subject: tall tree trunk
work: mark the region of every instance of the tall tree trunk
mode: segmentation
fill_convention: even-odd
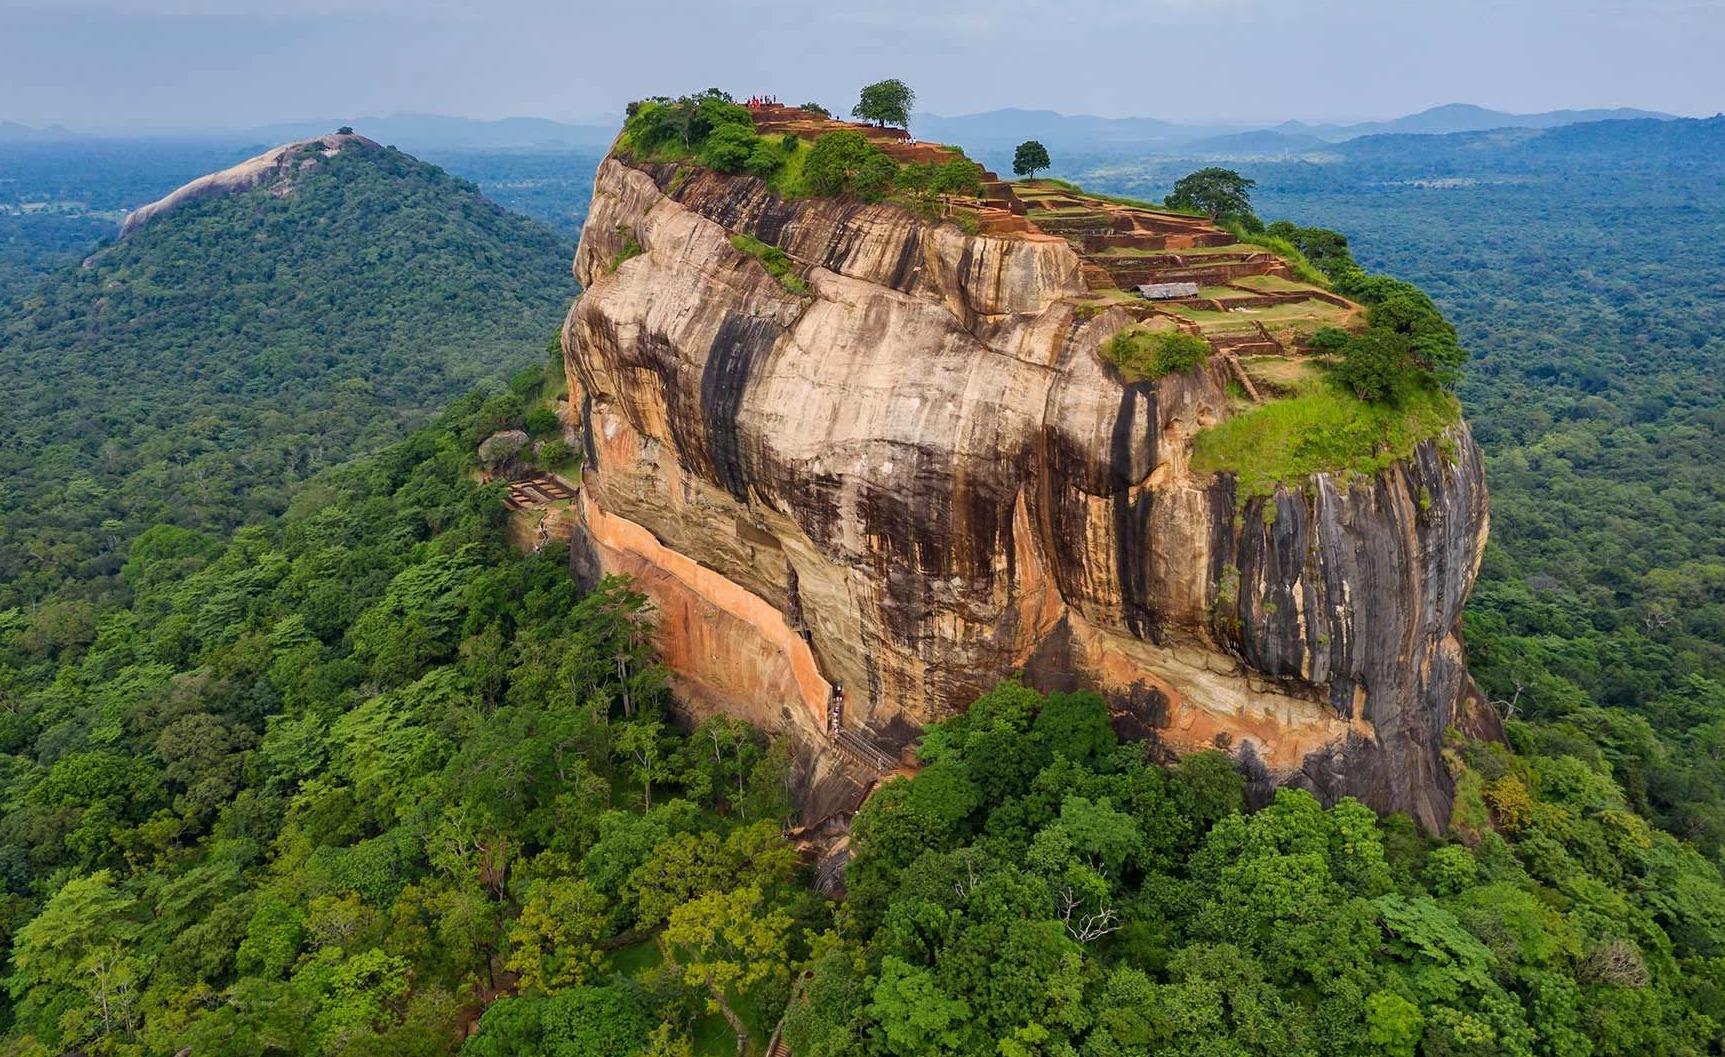
[[[714,999],[722,1015],[735,1033],[736,1037],[736,1052],[738,1057],[742,1057],[746,1049],[748,1038],[747,1030],[740,1018],[731,1008],[721,989],[713,988]]]

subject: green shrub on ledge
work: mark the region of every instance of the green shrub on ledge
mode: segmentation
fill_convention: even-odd
[[[1191,369],[1206,361],[1211,346],[1203,339],[1193,335],[1175,332],[1154,332],[1130,328],[1116,335],[1103,349],[1104,358],[1114,365],[1129,382],[1152,380]]]
[[[734,248],[761,261],[771,275],[787,290],[800,297],[810,296],[811,291],[807,283],[794,272],[794,262],[781,250],[748,235],[736,234],[729,239]]]
[[[644,250],[633,228],[626,224],[618,224],[615,232],[624,240],[621,250],[613,256],[609,264],[609,271],[614,273],[623,263],[642,254]]]

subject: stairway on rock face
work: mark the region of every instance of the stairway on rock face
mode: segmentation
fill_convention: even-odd
[[[866,736],[847,728],[840,728],[833,738],[834,744],[846,755],[856,762],[879,773],[891,772],[898,767],[898,761],[887,753]]]

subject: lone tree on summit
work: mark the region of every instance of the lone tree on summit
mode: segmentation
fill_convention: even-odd
[[[1226,168],[1209,167],[1187,175],[1176,182],[1164,203],[1170,208],[1205,212],[1211,220],[1238,219],[1249,224],[1256,220],[1250,205],[1250,192],[1256,182]]]
[[[1051,167],[1051,160],[1047,149],[1039,141],[1031,140],[1020,144],[1016,149],[1013,161],[1013,171],[1015,175],[1023,177],[1033,177],[1036,171]]]
[[[908,128],[908,121],[915,99],[915,93],[908,85],[897,79],[889,79],[866,86],[862,89],[859,103],[853,109],[851,116],[875,122],[882,127],[891,124]]]

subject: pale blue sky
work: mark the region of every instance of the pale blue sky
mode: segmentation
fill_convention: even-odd
[[[1725,20],[1721,0],[1051,0],[831,0],[639,0],[629,3],[532,0],[0,0],[0,119],[81,128],[223,126],[405,112],[614,121],[629,98],[719,85],[739,93],[772,92],[787,100],[849,105],[860,83],[893,75],[911,82],[928,113],[956,114],[1010,106],[1185,120],[1359,119],[1394,116],[1452,101],[1522,112],[1570,107],[1631,106],[1704,116],[1725,108]]]

